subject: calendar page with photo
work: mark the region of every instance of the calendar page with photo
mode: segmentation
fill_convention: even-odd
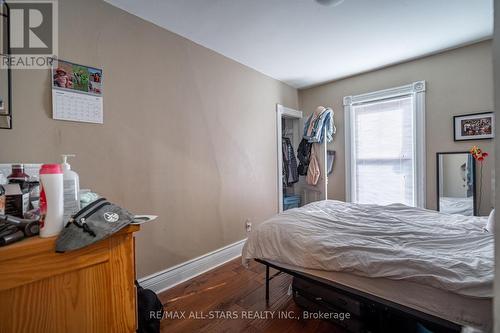
[[[54,60],[52,68],[52,89],[53,119],[103,124],[103,80],[102,69],[95,68],[60,60]]]

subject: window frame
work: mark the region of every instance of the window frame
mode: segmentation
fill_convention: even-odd
[[[354,140],[354,128],[353,106],[377,102],[382,100],[408,96],[413,97],[413,119],[415,126],[413,127],[414,161],[414,168],[415,200],[415,207],[426,208],[426,169],[425,134],[425,101],[426,81],[417,81],[406,85],[362,94],[343,97],[344,112],[345,138],[345,172],[346,176],[345,187],[346,202],[353,202],[355,194],[355,181],[352,177],[355,157],[355,152],[351,147]]]

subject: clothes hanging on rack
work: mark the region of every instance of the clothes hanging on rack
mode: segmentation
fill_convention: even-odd
[[[316,109],[307,120],[304,126],[304,133],[303,137],[312,143],[314,142],[319,143],[323,142],[324,133],[325,133],[324,129],[326,128],[326,136],[327,142],[331,142],[336,131],[333,116],[334,114],[332,109],[328,107],[318,106]]]
[[[282,176],[284,186],[289,186],[294,183],[298,182],[299,178],[297,165],[297,161],[295,156],[293,147],[290,139],[286,137],[282,137],[282,142],[283,168],[282,166],[283,178]]]
[[[299,161],[298,171],[299,175],[306,176],[310,161],[311,149],[312,143],[309,143],[307,139],[302,139],[298,147],[297,153],[297,157]]]
[[[309,137],[313,135],[318,124],[322,116],[323,116],[327,109],[321,106],[320,106],[316,108],[316,109],[311,115],[305,125],[304,131],[304,136],[308,136]]]
[[[310,162],[308,168],[306,179],[307,183],[310,185],[317,185],[319,179],[321,174],[318,161],[315,150],[314,145],[313,145],[311,149]]]

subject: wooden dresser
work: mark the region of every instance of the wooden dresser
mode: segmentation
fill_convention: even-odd
[[[55,238],[31,238],[0,248],[0,333],[28,332],[32,333],[43,332],[53,333],[84,332],[136,332],[136,301],[134,243],[133,232],[138,231],[140,226],[128,226],[113,236],[80,250],[60,254],[55,252]]]

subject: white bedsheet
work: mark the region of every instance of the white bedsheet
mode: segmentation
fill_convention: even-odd
[[[402,279],[428,285],[462,295],[476,297],[493,297],[493,236],[483,230],[487,218],[446,214],[397,204],[386,206],[352,204],[328,200],[313,203],[300,208],[288,210],[260,224],[249,236],[243,249],[242,257],[244,261],[256,258],[266,259],[306,268],[349,272],[360,276]]]

